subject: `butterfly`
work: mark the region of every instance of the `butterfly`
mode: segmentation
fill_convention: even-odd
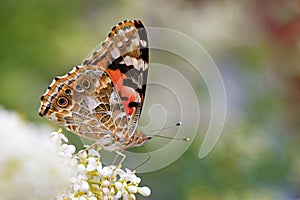
[[[39,116],[58,123],[77,135],[93,140],[105,150],[110,151],[121,151],[131,147],[142,145],[151,138],[136,130],[138,121],[141,115],[143,104],[145,97],[148,73],[149,53],[147,34],[145,27],[140,20],[126,20],[113,27],[105,41],[80,65],[76,66],[69,72],[63,76],[57,76],[52,82],[41,98],[41,104],[39,110]]]

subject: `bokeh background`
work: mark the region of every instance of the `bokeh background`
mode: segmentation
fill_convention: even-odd
[[[151,199],[193,200],[208,199],[300,199],[300,76],[300,3],[296,0],[233,0],[213,1],[197,0],[109,1],[91,0],[87,1],[33,0],[20,1],[2,0],[0,4],[0,42],[0,105],[9,110],[17,111],[26,122],[47,123],[37,115],[39,104],[39,98],[53,78],[58,75],[62,75],[81,62],[93,48],[103,40],[113,25],[125,19],[142,19],[145,25],[169,28],[185,33],[200,43],[212,57],[218,66],[224,80],[228,99],[228,110],[226,122],[222,135],[212,152],[205,159],[198,159],[197,155],[203,136],[201,132],[187,152],[173,164],[165,168],[151,173],[141,174],[144,185],[148,185],[152,190]],[[194,82],[200,93],[203,81]],[[78,142],[78,138],[68,134],[72,142]]]

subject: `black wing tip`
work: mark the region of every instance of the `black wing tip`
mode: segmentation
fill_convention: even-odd
[[[124,20],[118,23],[118,26],[122,26],[120,25],[125,24],[129,22],[130,22],[134,24],[136,28],[144,28],[144,26],[142,22],[143,21],[139,19],[129,20],[125,19],[127,20]],[[115,27],[112,28],[112,29],[113,30]]]
[[[44,116],[41,112],[37,113],[40,115],[38,116],[44,117]]]

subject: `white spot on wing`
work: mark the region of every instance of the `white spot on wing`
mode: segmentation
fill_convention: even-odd
[[[137,38],[133,38],[135,39],[132,39],[132,43],[136,45],[137,46],[139,46],[139,40]]]
[[[104,71],[100,70],[96,70],[98,71],[95,71],[96,76],[102,77],[101,76],[103,75]],[[101,67],[100,65],[99,67]]]
[[[100,85],[99,80],[96,79],[94,83],[95,85],[95,87],[99,87]]]
[[[137,59],[136,58],[132,58],[132,62],[134,67],[137,68],[138,68],[139,63]]]
[[[104,56],[107,52],[107,49],[105,49],[99,57],[100,57]]]
[[[112,41],[109,41],[108,45],[107,43],[107,48],[111,46],[113,43]]]
[[[146,69],[148,69],[148,64],[149,63],[145,62],[144,67]]]
[[[119,103],[118,99],[118,95],[115,91],[111,93],[110,100],[109,100],[111,104],[118,103]]]
[[[140,71],[141,67],[144,71],[144,61],[141,59],[139,59],[139,64],[138,68]]]
[[[127,55],[124,59],[125,62],[127,66],[132,65],[131,57]]]
[[[131,30],[127,28],[126,30],[125,28],[125,33],[129,33]]]
[[[58,120],[57,116],[55,114],[57,113],[52,112],[49,116],[48,118],[54,120]]]
[[[119,57],[120,56],[120,52],[117,48],[113,48],[113,50],[111,52],[112,57],[115,59]]]
[[[117,44],[117,45],[120,49],[123,45],[123,44],[120,40]]]
[[[121,29],[119,29],[118,32],[120,35],[124,35],[124,31]]]
[[[140,40],[141,43],[143,47],[146,47],[147,46],[147,42],[144,40]]]
[[[98,106],[98,102],[94,99],[88,96],[87,96],[84,98],[87,104],[89,109],[91,110],[96,108]]]

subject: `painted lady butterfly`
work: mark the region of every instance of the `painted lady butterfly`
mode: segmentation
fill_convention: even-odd
[[[141,114],[143,103],[145,97],[148,68],[149,55],[147,34],[142,22],[138,20],[128,21],[126,20],[113,27],[107,38],[102,44],[98,50],[93,53],[80,65],[75,67],[69,72],[63,76],[56,77],[52,82],[45,93],[41,98],[41,105],[39,111],[39,115],[50,120],[58,122],[69,130],[80,136],[88,138],[93,140],[108,151],[118,151],[123,150],[129,147],[139,146],[145,143],[150,137],[136,131],[138,120]]]

